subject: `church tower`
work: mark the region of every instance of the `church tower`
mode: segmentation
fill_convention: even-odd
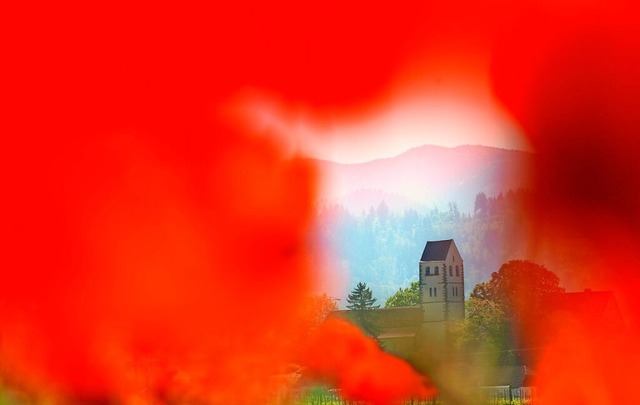
[[[425,247],[419,263],[419,274],[421,301],[423,323],[422,328],[425,336],[429,336],[433,342],[445,342],[447,325],[451,321],[462,320],[464,316],[464,272],[463,261],[453,239],[437,241],[428,241]]]

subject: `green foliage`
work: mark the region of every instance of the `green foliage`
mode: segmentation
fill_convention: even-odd
[[[343,401],[340,397],[335,390],[330,390],[326,388],[322,387],[311,387],[306,390],[303,395],[296,401],[296,405],[342,405]]]
[[[488,300],[473,297],[465,301],[465,319],[457,323],[454,327],[454,331],[457,338],[457,346],[464,351],[485,351],[502,352],[508,349],[510,340],[509,325],[508,320],[505,316],[504,313],[496,303]]]
[[[476,285],[472,291],[470,297],[485,300],[491,300],[491,297],[489,291],[488,292],[489,287],[488,282],[481,282]]]
[[[420,304],[420,286],[418,281],[411,283],[410,287],[406,288],[401,288],[393,295],[386,300],[385,305],[386,308],[394,307],[407,306],[411,306]]]
[[[359,282],[352,292],[348,296],[347,301],[348,303],[347,308],[353,310],[361,310],[376,309],[380,307],[380,305],[374,305],[377,299],[373,297],[372,291],[367,287],[366,283]]]
[[[351,401],[341,397],[338,390],[325,388],[326,387],[311,387],[304,392],[294,403],[296,405],[347,405],[362,404],[359,402]],[[442,403],[436,399],[415,399],[413,400],[408,400],[403,403],[400,403],[396,405],[436,405]]]
[[[512,236],[525,232],[528,226],[521,213],[531,196],[527,191],[519,190],[497,195],[480,197],[477,212],[469,213],[459,210],[457,206],[467,206],[471,204],[450,204],[443,209],[419,207],[400,213],[391,210],[383,204],[361,213],[351,212],[339,205],[323,207],[318,214],[317,229],[315,241],[320,247],[314,250],[319,254],[331,251],[333,256],[321,259],[331,262],[339,273],[350,274],[351,280],[365,280],[382,302],[402,288],[406,288],[417,277],[417,262],[427,240],[454,239],[465,260],[465,282],[468,288],[489,277],[502,263],[501,257],[524,257],[526,250],[526,238],[516,238]]]
[[[359,282],[357,286],[348,296],[347,301],[348,305],[346,307],[354,312],[354,319],[356,323],[365,333],[371,337],[376,338],[380,331],[376,325],[372,318],[371,311],[379,308],[381,305],[375,305],[377,299],[373,297],[372,291],[367,287],[366,283]]]
[[[464,326],[461,333],[463,344],[470,344],[469,334],[481,333],[484,339],[494,344],[501,350],[532,347],[539,345],[544,338],[544,326],[545,316],[548,312],[550,299],[553,295],[564,292],[558,276],[541,265],[528,261],[514,260],[503,264],[497,272],[492,273],[490,281],[479,283],[472,291]],[[481,322],[486,322],[489,328],[481,328]],[[498,314],[502,317],[502,321],[497,322]]]

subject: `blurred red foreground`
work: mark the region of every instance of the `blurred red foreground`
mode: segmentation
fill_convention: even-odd
[[[272,377],[299,354],[297,309],[322,271],[312,260],[307,234],[312,216],[316,173],[305,161],[289,156],[241,117],[229,115],[226,103],[239,91],[252,87],[279,94],[293,114],[304,110],[321,124],[356,117],[384,100],[398,86],[409,86],[436,71],[470,84],[476,80],[472,66],[490,55],[492,82],[498,97],[520,122],[538,152],[537,202],[530,217],[535,225],[531,244],[588,253],[561,276],[587,279],[616,293],[631,328],[627,335],[604,336],[559,322],[549,353],[538,366],[541,403],[618,403],[627,398],[635,374],[627,367],[638,363],[638,272],[640,187],[638,135],[640,40],[633,5],[624,2],[576,4],[569,2],[535,4],[396,2],[392,7],[331,1],[317,4],[280,1],[209,7],[113,4],[101,8],[70,3],[8,5],[0,18],[4,61],[0,161],[3,177],[0,312],[0,367],[6,383],[37,395],[72,401],[207,401],[211,403],[252,403],[269,397],[280,388]],[[376,353],[336,378],[332,365],[310,360],[317,372],[345,389],[352,397],[383,405],[409,395],[431,393],[402,362]],[[348,353],[369,349],[342,326],[329,325],[332,344]],[[380,379],[375,370],[392,367],[401,370],[398,382]]]

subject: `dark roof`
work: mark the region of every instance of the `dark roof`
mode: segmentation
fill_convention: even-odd
[[[385,338],[414,336],[418,331],[422,323],[422,310],[420,305],[413,306],[384,308],[369,310],[370,319],[380,330],[379,337]],[[336,316],[350,321],[356,323],[355,311],[347,310],[333,311],[329,316]]]
[[[580,323],[584,326],[588,326],[592,329],[597,329],[601,327],[606,327],[607,331],[613,329],[617,330],[625,326],[614,295],[612,291],[596,291],[586,290],[582,292],[570,292],[555,294],[549,298],[549,307],[552,312],[561,313]]]
[[[381,328],[393,328],[417,326],[418,328],[422,323],[422,309],[420,305],[414,306],[398,307],[386,308],[382,308],[374,311],[374,318],[377,326]]]
[[[434,261],[445,260],[448,253],[453,242],[453,238],[448,240],[434,241],[428,241],[424,249],[421,259],[421,261]]]

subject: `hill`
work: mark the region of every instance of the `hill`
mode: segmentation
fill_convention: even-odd
[[[325,182],[320,193],[321,203],[317,232],[318,251],[327,253],[328,270],[332,278],[342,280],[342,290],[331,291],[332,295],[341,297],[359,281],[367,282],[381,302],[400,288],[406,287],[417,278],[416,267],[426,240],[455,239],[465,260],[465,288],[467,295],[475,284],[486,279],[507,260],[525,258],[536,260],[528,255],[526,240],[516,236],[527,226],[520,214],[523,206],[529,199],[530,174],[534,157],[533,153],[480,146],[464,146],[449,148],[428,145],[413,149],[395,157],[356,164],[343,164],[325,161],[316,161]],[[483,210],[474,210],[475,198],[483,192],[486,200]]]
[[[382,200],[393,211],[400,212],[411,208],[416,209],[438,207],[446,207],[449,202],[456,202],[461,211],[470,213],[473,209],[474,198],[480,191],[492,195],[512,189],[527,188],[531,184],[529,175],[533,160],[533,154],[529,152],[502,149],[483,146],[461,146],[453,148],[425,145],[410,150],[393,158],[378,159],[369,162],[354,164],[345,164],[320,160],[315,161],[321,173],[323,185],[320,192],[320,201],[325,205],[340,204],[354,214],[368,211],[370,207],[377,207]]]

